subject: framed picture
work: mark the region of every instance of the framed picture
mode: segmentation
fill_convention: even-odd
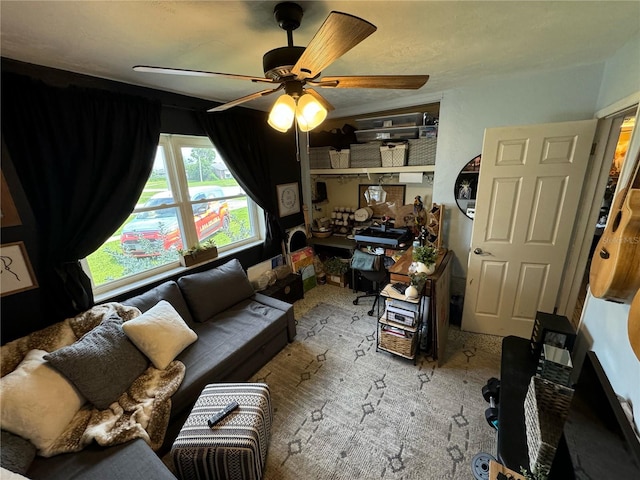
[[[0,245],[0,296],[13,294],[38,287],[28,256],[25,246],[23,242],[12,243]]]
[[[277,190],[279,214],[280,217],[284,217],[290,215],[300,212],[300,199],[299,197],[298,182],[293,183],[277,185]]]

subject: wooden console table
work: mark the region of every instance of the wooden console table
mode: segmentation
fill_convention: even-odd
[[[424,295],[429,298],[429,314],[427,320],[429,326],[431,341],[431,351],[427,353],[440,365],[444,359],[446,349],[449,321],[451,267],[453,255],[453,251],[449,250],[440,253],[436,262],[436,270],[428,279],[425,285]],[[411,283],[407,270],[412,262],[412,246],[402,256],[394,265],[389,268],[391,282]]]

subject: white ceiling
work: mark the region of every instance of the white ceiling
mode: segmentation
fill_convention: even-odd
[[[377,26],[378,30],[326,69],[322,75],[413,74],[430,74],[430,81],[418,91],[367,89],[324,89],[320,92],[336,107],[335,117],[343,112],[372,111],[375,105],[395,103],[404,106],[426,103],[446,90],[472,84],[480,79],[603,62],[637,33],[640,27],[640,1],[539,1],[353,1],[300,1],[305,13],[301,27],[294,32],[294,44],[305,47],[330,11],[337,10],[364,18]],[[278,1],[15,1],[1,0],[1,56],[22,61],[223,102],[263,89],[265,85],[239,80],[188,77],[133,72],[132,66],[142,64],[262,76],[262,55],[268,50],[286,45],[286,33],[278,27],[273,17],[273,9]],[[267,111],[275,98],[266,97],[244,105]]]

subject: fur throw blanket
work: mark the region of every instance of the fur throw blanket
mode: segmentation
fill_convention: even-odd
[[[48,457],[63,453],[78,452],[94,441],[103,446],[109,446],[123,443],[136,438],[142,438],[156,451],[162,444],[169,420],[171,408],[171,396],[176,392],[183,380],[185,372],[185,365],[174,359],[165,370],[158,370],[151,364],[114,403],[107,410],[99,410],[87,402],[77,413],[60,437],[45,451],[38,451],[39,455]],[[125,306],[117,303],[109,303],[97,306],[72,318],[63,321],[4,345],[0,350],[1,375],[4,376],[14,370],[30,350],[37,349],[51,352],[75,342],[111,315],[117,313],[125,322],[142,314],[137,308]]]

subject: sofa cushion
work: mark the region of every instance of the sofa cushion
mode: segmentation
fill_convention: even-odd
[[[0,465],[7,470],[24,475],[35,458],[36,450],[35,446],[28,440],[23,438],[8,431],[2,430],[0,435]]]
[[[122,328],[128,337],[152,362],[157,369],[164,370],[175,357],[198,338],[195,332],[189,327],[170,303],[162,299],[159,303],[138,317],[123,323]]]
[[[136,307],[143,313],[156,305],[161,300],[166,300],[171,304],[180,315],[187,325],[192,326],[194,322],[189,309],[187,305],[180,289],[175,281],[168,281],[148,291],[120,302],[125,305]]]
[[[248,299],[237,304],[218,315],[210,322],[197,325],[195,329],[199,340],[176,358],[186,365],[185,377],[181,386],[172,398],[172,412],[176,413],[190,407],[198,396],[204,385],[227,380],[240,366],[249,362],[251,357],[275,336],[282,334],[286,340],[287,319],[284,311]],[[234,378],[231,380],[246,380]]]
[[[228,262],[216,268],[198,273],[184,276],[178,279],[178,284],[184,295],[195,320],[199,322],[206,322],[216,315],[241,301],[246,299],[253,295],[254,291],[249,280],[240,263],[237,259],[233,259]]]
[[[50,458],[36,457],[27,474],[28,478],[34,480],[67,480],[71,479],[94,480],[129,480],[133,479],[156,480],[176,480],[176,478],[142,438],[107,448],[92,444],[78,453],[58,455]]]
[[[31,441],[37,449],[46,449],[59,437],[83,404],[85,400],[72,384],[44,360],[47,352],[43,350],[31,350],[14,371],[8,374],[0,380],[0,421],[2,428]]]
[[[134,380],[144,372],[148,366],[148,360],[145,356],[127,337],[122,328],[122,320],[118,315],[113,314],[87,333],[79,340],[73,344],[55,351],[45,357],[53,366],[70,380],[87,399],[99,409],[106,409],[124,393]]]

